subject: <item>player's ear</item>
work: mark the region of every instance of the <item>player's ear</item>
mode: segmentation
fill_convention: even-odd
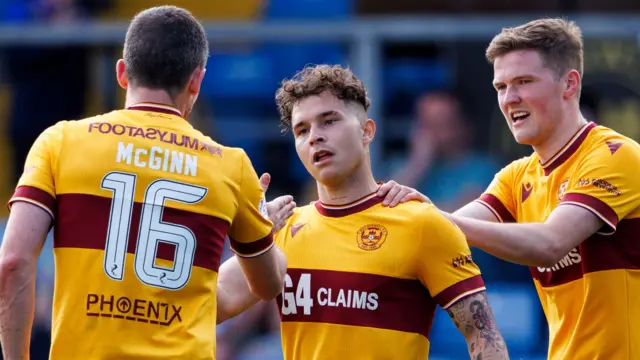
[[[373,140],[375,136],[376,128],[375,122],[371,119],[366,119],[363,125],[363,144],[365,145],[369,145]]]
[[[123,89],[127,89],[128,85],[128,78],[126,74],[126,69],[125,64],[123,59],[119,59],[116,64],[116,74],[117,80],[119,84]]]
[[[580,90],[581,86],[581,78],[579,73],[576,69],[571,69],[565,76],[565,85],[566,83],[565,89],[563,93],[563,98],[568,99],[578,94]]]
[[[200,91],[201,86],[206,70],[204,67],[197,66],[192,74],[188,87],[189,93],[192,95],[197,95]]]

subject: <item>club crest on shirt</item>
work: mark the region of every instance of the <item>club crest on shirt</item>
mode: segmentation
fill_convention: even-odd
[[[557,197],[558,201],[562,200],[562,199],[566,192],[568,184],[568,179],[564,179],[561,183],[558,189],[557,193]]]
[[[370,251],[378,249],[382,246],[386,239],[388,232],[384,226],[376,224],[370,224],[362,227],[358,230],[356,238],[357,242],[359,248],[363,250]]]

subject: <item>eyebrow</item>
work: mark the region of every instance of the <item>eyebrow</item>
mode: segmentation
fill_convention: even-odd
[[[339,112],[334,110],[329,110],[320,113],[315,116],[316,119],[321,119],[330,116],[335,116],[339,115]],[[293,127],[294,130],[304,125],[305,122],[303,121],[299,122]]]
[[[317,115],[316,118],[322,118],[333,115],[339,115],[339,113],[337,111],[333,110],[330,110],[323,112]]]
[[[533,78],[535,77],[531,74],[523,74],[525,75],[520,75],[507,80],[510,81],[515,81],[528,78]],[[494,87],[499,84],[503,84],[507,82],[508,81],[502,80],[504,81],[495,81],[495,79],[492,83]]]

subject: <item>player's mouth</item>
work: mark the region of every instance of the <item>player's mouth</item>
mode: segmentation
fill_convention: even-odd
[[[316,151],[313,155],[313,163],[316,165],[322,164],[330,160],[334,155],[333,153],[325,150],[319,150],[321,151]]]
[[[515,127],[516,126],[521,124],[530,116],[530,112],[520,110],[516,111],[510,111],[509,115]]]

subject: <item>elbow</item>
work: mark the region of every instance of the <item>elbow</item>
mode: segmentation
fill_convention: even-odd
[[[539,267],[550,268],[554,266],[566,255],[560,247],[555,245],[553,242],[549,242],[547,245],[542,247],[538,253],[535,259],[535,263],[530,265]]]
[[[17,256],[6,255],[0,258],[0,293],[4,294],[7,292],[13,292],[13,289],[10,288],[12,284],[17,284],[25,281],[20,279],[21,275],[28,269],[31,267],[35,267],[35,262],[29,260],[23,257]]]

